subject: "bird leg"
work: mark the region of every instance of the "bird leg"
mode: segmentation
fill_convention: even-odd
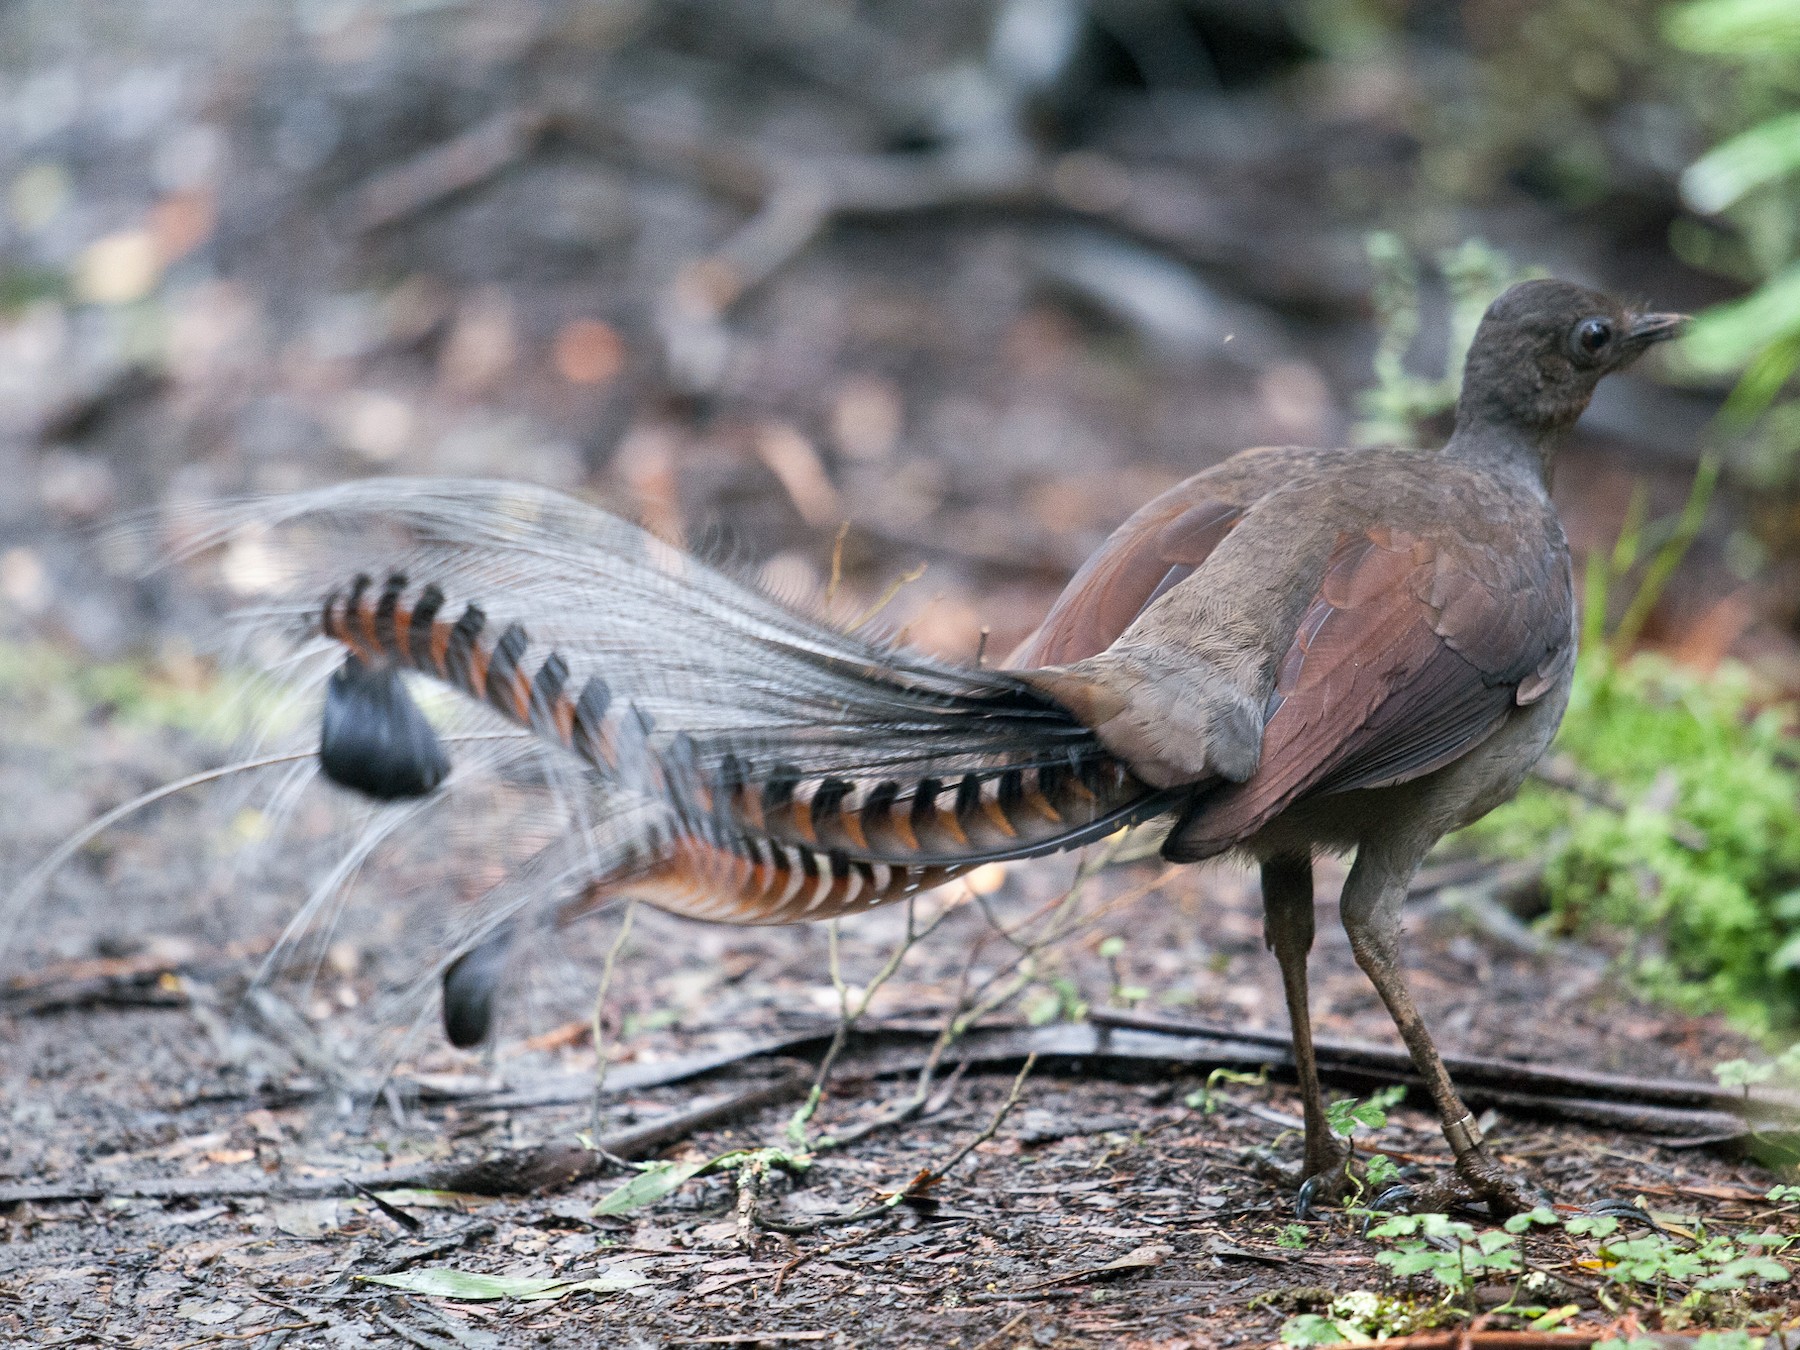
[[[1385,1003],[1440,1114],[1444,1136],[1455,1154],[1455,1180],[1451,1185],[1410,1187],[1413,1207],[1436,1210],[1483,1200],[1495,1215],[1523,1212],[1543,1201],[1500,1167],[1484,1146],[1474,1118],[1460,1098],[1408,989],[1399,959],[1401,908],[1420,855],[1398,858],[1364,844],[1346,882],[1341,901],[1342,918],[1354,956]]]
[[[1302,854],[1277,856],[1262,862],[1261,876],[1265,915],[1265,938],[1280,966],[1292,1031],[1293,1052],[1302,1101],[1305,1126],[1304,1172],[1299,1182],[1298,1208],[1306,1218],[1314,1201],[1339,1199],[1346,1183],[1348,1150],[1333,1137],[1327,1122],[1316,1065],[1308,1003],[1307,959],[1314,939],[1314,895],[1311,857]]]

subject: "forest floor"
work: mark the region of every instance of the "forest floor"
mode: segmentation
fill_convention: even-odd
[[[0,1167],[0,1334],[36,1344],[471,1345],[1218,1346],[1269,1342],[1287,1319],[1360,1289],[1395,1298],[1401,1327],[1456,1323],[1430,1279],[1394,1277],[1356,1215],[1329,1209],[1303,1225],[1261,1155],[1295,1160],[1298,1099],[1279,1071],[1265,1084],[1248,1072],[1262,1051],[1084,1026],[1123,1005],[1242,1033],[1286,1028],[1274,963],[1262,949],[1254,879],[1238,870],[1121,865],[1089,877],[1063,934],[1035,947],[1031,978],[1003,979],[1018,954],[998,929],[1040,940],[1072,878],[1067,863],[1022,863],[962,894],[878,990],[799,1149],[786,1130],[838,1016],[824,929],[728,930],[640,912],[614,974],[607,1015],[609,1086],[591,1107],[595,1058],[585,1005],[617,923],[581,923],[517,966],[497,1048],[485,1057],[445,1049],[410,978],[434,959],[417,912],[494,858],[454,833],[373,863],[318,944],[295,943],[245,992],[321,865],[342,855],[350,808],[329,797],[297,812],[282,840],[241,851],[248,806],[175,800],[87,848],[13,949],[24,971],[0,998],[0,1091],[8,1116]],[[1616,986],[1603,953],[1564,941],[1531,956],[1427,896],[1414,904],[1407,958],[1414,990],[1447,1050],[1569,1070],[1710,1081],[1709,1067],[1746,1049],[1721,1023],[1644,1005]],[[1778,1178],[1744,1156],[1742,1138],[1719,1146],[1505,1110],[1482,1121],[1499,1159],[1569,1206],[1635,1201],[1674,1226],[1750,1232],[1791,1222],[1763,1197]],[[41,856],[60,829],[203,760],[185,733],[128,727],[61,695],[21,699],[2,754],[6,853]],[[627,1177],[618,1166],[524,1197],[453,1193],[464,1164],[569,1151],[585,1129],[603,1139],[747,1094],[755,1104],[633,1155],[697,1161],[764,1146],[811,1158],[750,1185],[733,1164],[614,1218],[594,1211]],[[1393,1032],[1334,921],[1331,875],[1322,883],[1313,1003],[1321,1037],[1393,1045]],[[949,1047],[924,1114],[831,1147],[819,1145],[908,1098],[933,1033],[985,979],[1019,994]],[[1574,1328],[1660,1324],[1648,1298],[1629,1324],[1597,1302],[1594,1263],[1560,1237],[1539,1236],[1529,1258],[1573,1283],[1521,1301],[1580,1308]],[[483,1302],[468,1287],[395,1289],[368,1280],[428,1270],[529,1281],[613,1280],[631,1286]],[[1434,1119],[1414,1098],[1357,1141],[1433,1173],[1449,1161]],[[839,971],[856,992],[905,937],[897,910],[843,924]],[[779,1232],[855,1213],[910,1187],[909,1198],[856,1222]],[[1737,1308],[1757,1322],[1786,1315],[1772,1293]],[[1473,1289],[1478,1309],[1513,1293],[1504,1281]],[[917,1182],[975,1144],[935,1185]],[[1016,1068],[1030,1047],[1043,1051],[1021,1083]]]

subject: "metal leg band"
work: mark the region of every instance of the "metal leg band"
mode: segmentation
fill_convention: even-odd
[[[1443,1132],[1454,1152],[1459,1158],[1464,1154],[1480,1147],[1483,1139],[1474,1118],[1469,1113],[1456,1120],[1444,1124]]]

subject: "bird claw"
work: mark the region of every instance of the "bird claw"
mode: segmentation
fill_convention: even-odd
[[[1348,1167],[1341,1161],[1327,1172],[1315,1173],[1302,1180],[1295,1193],[1294,1208],[1296,1218],[1302,1222],[1311,1222],[1316,1216],[1315,1204],[1319,1202],[1330,1203],[1340,1199],[1348,1179]]]
[[[1662,1227],[1655,1218],[1633,1202],[1615,1198],[1608,1198],[1592,1202],[1579,1208],[1579,1215],[1585,1217],[1608,1217],[1640,1224],[1654,1231],[1661,1231]]]
[[[1476,1152],[1459,1159],[1451,1177],[1439,1182],[1404,1182],[1387,1187],[1370,1204],[1373,1212],[1437,1213],[1483,1205],[1491,1218],[1500,1219],[1550,1203],[1548,1195],[1540,1191],[1533,1195],[1522,1183],[1505,1172],[1484,1153]],[[1373,1219],[1373,1213],[1364,1225],[1365,1233]]]
[[[1309,1222],[1317,1217],[1317,1205],[1337,1203],[1351,1189],[1352,1179],[1349,1152],[1345,1149],[1323,1159],[1311,1159],[1300,1167],[1284,1167],[1266,1158],[1261,1159],[1261,1171],[1278,1185],[1294,1192],[1294,1215],[1302,1222]]]
[[[1492,1218],[1501,1219],[1552,1204],[1552,1198],[1541,1188],[1528,1188],[1524,1182],[1505,1171],[1483,1150],[1478,1148],[1458,1157],[1455,1168],[1455,1177],[1464,1196],[1463,1203],[1483,1202]]]
[[[1390,1185],[1374,1197],[1369,1206],[1370,1212],[1365,1218],[1362,1235],[1366,1236],[1378,1213],[1412,1212],[1411,1203],[1420,1193],[1419,1187],[1403,1182]]]

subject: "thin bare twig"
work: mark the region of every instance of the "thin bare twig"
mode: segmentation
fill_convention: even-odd
[[[760,1212],[753,1203],[748,1208],[749,1217],[759,1227],[788,1236],[804,1235],[828,1227],[842,1226],[880,1216],[906,1201],[920,1198],[980,1146],[993,1138],[1022,1096],[1025,1081],[1035,1066],[1038,1057],[1035,1051],[1028,1055],[1013,1081],[1007,1097],[982,1131],[967,1141],[940,1166],[923,1168],[907,1185],[856,1211],[822,1217],[796,1224],[772,1219]]]
[[[960,1147],[945,1163],[926,1174],[926,1179],[916,1182],[908,1188],[908,1193],[916,1193],[920,1188],[934,1185],[983,1144],[992,1140],[1008,1116],[1021,1099],[1025,1082],[1037,1063],[1038,1055],[1034,1050],[1027,1057],[1013,1081],[1007,1097],[983,1131]]]
[[[847,626],[853,631],[867,624],[886,608],[904,588],[920,579],[927,570],[927,564],[921,563],[892,581],[882,595],[868,608]]]
[[[906,903],[905,931],[901,941],[882,967],[862,990],[852,1010],[848,986],[842,979],[838,921],[832,920],[827,929],[829,973],[839,1000],[839,1021],[830,1044],[822,1058],[806,1101],[795,1112],[787,1127],[788,1140],[797,1146],[805,1143],[807,1127],[817,1110],[832,1072],[851,1034],[868,1009],[876,993],[898,970],[908,953],[942,924],[955,906],[946,903],[923,930],[916,929],[916,903],[910,897]]]
[[[1173,871],[1168,869],[1150,881],[1125,892],[1078,921],[1074,920],[1087,881],[1106,864],[1109,855],[1102,849],[1083,860],[1068,890],[1050,901],[1009,931],[999,923],[984,904],[981,909],[996,932],[1016,948],[1015,956],[971,990],[968,982],[983,945],[976,944],[962,970],[957,1002],[947,1014],[921,1068],[913,1093],[888,1111],[845,1132],[831,1143],[838,1148],[861,1139],[874,1132],[910,1121],[928,1109],[936,1076],[947,1053],[974,1024],[1009,1003],[1036,978],[1035,959],[1044,951],[1159,888]],[[1046,917],[1050,919],[1042,931],[1029,942],[1021,942],[1017,935]]]
[[[618,959],[632,929],[638,902],[634,899],[627,903],[619,928],[605,958],[593,1005],[591,1033],[596,1055],[596,1064],[589,1127],[590,1133],[598,1134],[600,1109],[610,1057],[610,1047],[604,1034],[603,1011]]]

